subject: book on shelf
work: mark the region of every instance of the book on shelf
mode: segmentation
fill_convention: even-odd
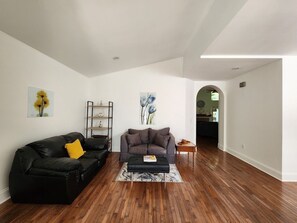
[[[155,155],[144,155],[143,157],[143,161],[146,162],[157,162],[157,159]]]

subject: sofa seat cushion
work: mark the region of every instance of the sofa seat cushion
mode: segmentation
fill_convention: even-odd
[[[32,163],[32,167],[35,168],[51,170],[55,171],[64,172],[75,170],[81,170],[82,168],[81,163],[77,160],[69,158],[63,157],[61,158],[47,158],[37,159]]]
[[[82,167],[81,172],[82,173],[89,171],[92,169],[96,169],[98,165],[98,163],[97,165],[98,161],[97,159],[85,158],[80,158],[79,160],[81,164]]]
[[[149,129],[140,130],[134,129],[128,129],[128,133],[131,134],[135,134],[139,133],[142,145],[143,144],[148,144],[149,142]]]
[[[147,153],[150,155],[165,155],[166,153],[166,149],[160,146],[153,144],[149,144]]]
[[[147,154],[147,144],[142,144],[140,145],[129,147],[129,153],[134,154],[141,154],[143,155]]]
[[[27,145],[28,146],[34,149],[42,158],[51,157],[68,157],[67,151],[66,151],[64,147],[66,143],[66,140],[61,136],[55,136],[53,137],[38,141],[36,141]]]
[[[153,143],[156,135],[158,132],[161,135],[166,136],[164,135],[169,135],[170,129],[168,126],[167,128],[165,128],[157,130],[149,128],[149,142],[152,143]]]
[[[108,151],[106,150],[101,150],[97,151],[86,151],[86,152],[82,157],[82,158],[86,158],[91,159],[89,158],[93,159],[92,158],[99,160],[103,160],[106,159],[108,155]]]

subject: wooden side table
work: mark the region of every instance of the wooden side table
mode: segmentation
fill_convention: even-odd
[[[196,145],[190,142],[186,144],[182,144],[176,143],[176,150],[177,148],[179,163],[180,161],[180,152],[188,152],[188,164],[189,162],[189,154],[190,152],[193,153],[193,167],[194,165],[195,157],[195,153],[197,150],[197,149]]]

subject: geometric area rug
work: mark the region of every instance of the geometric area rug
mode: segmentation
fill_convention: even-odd
[[[133,176],[133,181],[136,182],[164,182],[164,174],[162,173],[134,173]],[[183,181],[177,168],[175,164],[170,164],[170,172],[168,173],[166,173],[166,177],[165,182],[174,182],[178,183],[179,182],[183,182]],[[125,162],[122,167],[116,179],[116,181],[125,181],[130,182],[132,174],[129,172],[127,172],[127,162]]]

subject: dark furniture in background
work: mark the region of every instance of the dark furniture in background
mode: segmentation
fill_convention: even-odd
[[[70,204],[80,193],[87,185],[105,163],[108,155],[108,140],[103,138],[97,139],[93,138],[87,139],[80,133],[74,132],[66,135],[56,136],[31,143],[21,148],[16,151],[9,177],[9,188],[12,201],[19,203],[61,203]],[[79,139],[83,148],[86,152],[80,159],[73,159],[69,158],[67,151],[64,147],[66,143],[74,142],[77,139]]]
[[[218,139],[218,122],[213,122],[201,121],[197,121],[197,136],[202,136],[211,137],[217,139]]]
[[[158,130],[149,128],[141,130],[134,129],[130,129],[121,136],[121,143],[120,162],[127,162],[131,156],[140,155],[155,155],[159,157],[166,157],[170,163],[175,163],[175,155],[176,151],[175,144],[175,140],[174,136],[170,132],[170,128],[165,128]]]
[[[131,181],[133,181],[133,173],[135,172],[160,173],[164,173],[164,183],[166,178],[166,173],[169,173],[170,171],[170,167],[168,161],[166,157],[157,157],[157,162],[144,162],[143,160],[143,156],[133,156],[129,158],[127,166],[127,172],[132,172]]]

